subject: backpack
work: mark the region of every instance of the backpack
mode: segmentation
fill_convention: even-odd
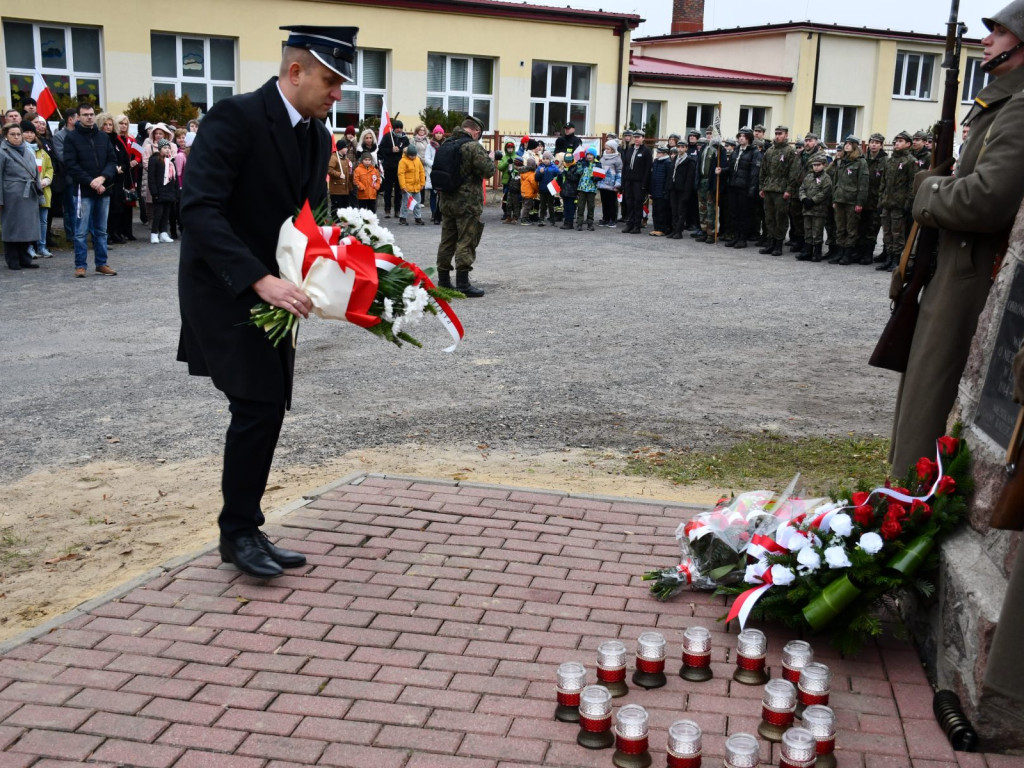
[[[468,135],[455,140],[450,139],[442,143],[437,149],[430,177],[432,188],[443,192],[453,192],[458,190],[462,183],[461,164],[461,149],[464,144],[472,140]]]

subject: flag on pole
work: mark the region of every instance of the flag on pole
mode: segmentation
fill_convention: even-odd
[[[606,171],[603,167],[598,165],[594,165],[592,172],[592,176],[594,179],[601,180],[605,179],[606,175]]]
[[[722,137],[721,130],[721,118],[722,104],[720,101],[714,110],[713,117],[713,126],[712,141],[721,141]]]
[[[39,114],[48,120],[57,109],[55,100],[40,71],[37,69],[34,74],[31,96],[36,102],[38,115]]]
[[[561,187],[558,183],[557,179],[554,179],[548,183],[546,188],[552,196],[560,196]]]
[[[418,204],[414,196],[408,193],[408,200],[406,206],[409,211],[414,211]]]
[[[391,120],[386,105],[386,101],[382,100],[382,108],[380,120],[380,126],[377,139],[378,146],[380,145],[384,136],[392,131]]]

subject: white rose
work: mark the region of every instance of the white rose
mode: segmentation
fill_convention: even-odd
[[[791,583],[795,580],[795,573],[790,569],[780,564],[774,564],[771,569],[772,582],[777,586],[785,586]]]
[[[758,563],[754,563],[746,566],[744,579],[745,583],[758,584],[762,582],[761,575],[759,569]]]
[[[881,536],[874,532],[867,532],[862,535],[859,540],[858,547],[868,554],[873,555],[880,551],[883,547],[884,542]]]
[[[842,513],[838,513],[832,517],[830,527],[832,532],[844,538],[850,535],[852,531],[852,520],[849,515]]]
[[[810,543],[807,537],[794,530],[790,536],[787,545],[791,552],[798,552],[808,547]]]
[[[839,568],[850,567],[851,563],[843,546],[832,546],[824,549],[824,557],[829,567],[834,569]]]
[[[813,572],[819,569],[821,564],[821,559],[818,553],[812,547],[805,547],[797,554],[797,559],[803,572]]]

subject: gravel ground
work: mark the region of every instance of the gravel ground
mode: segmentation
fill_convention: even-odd
[[[488,296],[455,303],[467,334],[456,354],[443,353],[448,338],[438,324],[419,333],[427,349],[395,348],[353,326],[316,320],[303,323],[299,341],[295,398],[277,453],[279,462],[315,464],[355,448],[411,443],[429,446],[489,445],[492,450],[542,451],[574,446],[623,451],[645,446],[672,448],[717,446],[741,434],[768,428],[786,434],[887,434],[897,386],[897,375],[867,367],[867,358],[888,314],[887,275],[866,267],[837,267],[758,255],[756,247],[741,251],[600,229],[581,232],[500,224],[500,210],[491,205],[473,279]],[[144,244],[142,225],[136,225],[137,243],[112,248],[110,263],[121,275],[73,280],[72,256],[65,250],[33,271],[0,273],[0,359],[4,360],[0,481],[10,481],[41,468],[73,466],[96,460],[144,461],[188,459],[219,455],[228,418],[225,400],[206,379],[191,378],[174,359],[178,334],[176,287],[177,246]],[[441,228],[429,225],[393,228],[407,257],[423,266],[432,265]]]

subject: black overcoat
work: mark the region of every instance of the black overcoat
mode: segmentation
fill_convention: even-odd
[[[258,90],[218,102],[205,118],[191,150],[182,194],[181,217],[184,229],[180,247],[179,296],[182,324],[177,360],[186,362],[191,375],[210,376],[217,388],[234,397],[290,405],[295,350],[286,338],[275,349],[258,328],[245,324],[259,298],[251,285],[268,274],[279,276],[275,255],[280,227],[287,218],[295,215],[307,198],[314,210],[327,195],[326,175],[331,141],[326,127],[316,119],[310,121],[304,165],[300,162],[300,146],[274,77]]]

